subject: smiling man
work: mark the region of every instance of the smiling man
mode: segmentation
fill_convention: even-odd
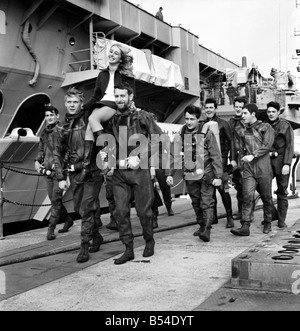
[[[184,109],[185,120],[185,124],[182,128],[180,134],[176,134],[174,138],[174,150],[180,152],[182,151],[184,155],[184,176],[188,193],[190,195],[197,222],[201,227],[193,235],[198,236],[202,241],[206,242],[210,241],[211,230],[215,214],[214,210],[215,206],[214,192],[216,187],[219,187],[222,183],[223,172],[221,155],[216,138],[212,131],[208,129],[206,133],[203,133],[205,124],[199,121],[201,114],[201,109],[193,105],[189,105]]]
[[[235,189],[237,193],[236,195],[238,207],[238,214],[235,216],[233,216],[233,220],[240,220],[242,217],[242,206],[243,202],[242,183],[242,176],[241,167],[240,163],[238,149],[239,151],[240,138],[238,134],[238,130],[240,126],[244,126],[244,124],[242,116],[242,112],[243,108],[247,103],[245,97],[235,97],[233,105],[235,113],[235,116],[231,118],[228,122],[232,132],[233,136],[234,153],[231,164],[233,166],[232,181],[234,184]]]
[[[154,195],[150,169],[150,163],[148,145],[157,146],[156,138],[160,136],[162,132],[155,122],[152,114],[143,110],[133,107],[134,89],[126,82],[115,86],[114,94],[117,108],[117,112],[109,122],[105,129],[106,135],[101,135],[96,142],[99,146],[103,143],[108,141],[108,150],[110,145],[109,140],[114,137],[115,142],[112,155],[108,155],[108,162],[109,168],[114,168],[112,180],[113,192],[115,203],[115,210],[114,214],[118,227],[120,239],[125,246],[125,251],[123,255],[115,260],[114,264],[119,265],[123,264],[134,259],[134,236],[132,232],[130,217],[130,208],[133,191],[136,211],[142,226],[145,245],[143,257],[151,257],[154,253],[154,249],[155,243],[153,233],[153,225],[152,221],[153,215],[151,207],[154,200]],[[103,160],[107,157],[103,151],[103,155]],[[113,167],[111,164],[112,159]]]
[[[283,229],[287,226],[285,222],[288,208],[288,197],[287,199],[288,191],[287,192],[290,174],[290,170],[294,153],[294,134],[290,123],[284,119],[280,118],[280,104],[276,102],[271,102],[267,104],[267,114],[269,119],[268,123],[272,126],[275,132],[275,140],[270,153],[273,174],[276,179],[277,187],[277,205],[278,227]]]
[[[43,174],[45,177],[48,195],[51,202],[51,211],[48,230],[47,233],[47,240],[53,240],[56,238],[54,231],[58,222],[63,219],[65,223],[63,229],[58,231],[59,233],[68,231],[73,224],[73,222],[62,202],[62,190],[60,190],[57,176],[55,172],[54,157],[53,153],[55,146],[60,138],[58,126],[59,120],[59,110],[52,106],[45,106],[45,115],[46,127],[43,131],[40,138],[38,155],[35,160],[35,168],[37,172]]]
[[[248,104],[244,106],[242,114],[245,126],[238,129],[238,134],[240,138],[239,152],[242,166],[242,176],[243,198],[241,228],[231,230],[232,234],[240,236],[249,236],[250,232],[249,227],[250,227],[252,211],[256,188],[258,188],[263,205],[264,215],[264,226],[263,233],[268,234],[271,230],[273,204],[272,197],[272,182],[273,176],[270,157],[270,152],[274,142],[274,131],[270,124],[261,122],[257,120],[258,112],[258,107],[254,104]]]

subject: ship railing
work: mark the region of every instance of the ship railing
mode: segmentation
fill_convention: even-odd
[[[107,46],[106,35],[102,32],[92,32],[90,40],[90,48],[87,48],[79,50],[72,51],[71,54],[74,58],[75,61],[69,63],[69,66],[75,71],[91,70],[95,69],[99,67],[97,63],[98,57],[103,58],[103,52],[107,52]]]
[[[51,207],[51,204],[32,204],[10,200],[5,197],[4,186],[5,181],[7,176],[9,172],[12,172],[20,174],[26,176],[43,177],[46,175],[40,174],[35,172],[35,170],[29,169],[25,169],[12,166],[9,166],[3,163],[0,163],[0,240],[5,238],[4,237],[4,229],[3,231],[4,223],[4,205],[5,203],[25,207],[34,207],[38,208],[45,207]],[[7,172],[4,177],[4,170],[8,171]],[[64,203],[68,202],[70,201],[64,201]]]

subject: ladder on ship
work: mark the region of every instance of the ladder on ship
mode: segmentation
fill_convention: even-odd
[[[102,32],[92,32],[90,38],[90,48],[88,48],[72,51],[71,54],[75,60],[68,65],[75,71],[80,71],[97,69],[98,66],[95,60],[96,53],[102,52],[106,52],[106,35]],[[98,44],[102,42],[102,47]]]

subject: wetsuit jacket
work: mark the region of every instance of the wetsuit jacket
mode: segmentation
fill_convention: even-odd
[[[214,121],[218,123],[221,149],[222,156],[223,160],[226,160],[226,165],[224,164],[225,167],[227,165],[228,155],[230,151],[230,156],[231,158],[234,154],[234,148],[233,141],[232,132],[228,123],[224,120],[215,115],[212,119],[208,119],[204,122]]]
[[[53,154],[55,147],[56,146],[58,142],[57,141],[60,137],[59,130],[57,125],[58,123],[52,125],[50,125],[45,128],[42,133],[40,139],[38,150],[38,154],[35,160],[44,165],[45,169],[52,170],[54,169],[54,159]]]
[[[178,164],[178,158],[176,162],[176,158],[179,156],[177,152],[182,150],[187,159],[192,155],[192,161],[194,162],[203,158],[202,164],[196,164],[194,169],[189,166],[188,170],[184,164],[183,167],[184,173],[196,171],[196,168],[203,170],[203,175],[213,173],[214,178],[222,178],[223,174],[222,162],[221,155],[216,139],[213,133],[209,129],[205,135],[201,133],[204,123],[202,122],[194,131],[190,132],[185,124],[178,135],[177,133],[174,138],[174,156],[175,160],[173,163],[173,169],[175,164],[179,165]],[[184,139],[187,134],[192,134],[192,139]],[[198,158],[195,156],[198,152]]]
[[[280,174],[283,166],[287,165],[291,166],[294,153],[294,133],[291,126],[287,120],[279,118],[277,120],[272,122],[271,121],[267,122],[271,125],[275,132],[275,140],[271,152],[277,152],[279,157],[272,157],[271,160],[273,168],[276,169],[276,173]]]
[[[82,170],[84,158],[84,149],[85,134],[87,125],[87,121],[84,110],[79,113],[74,115],[66,114],[65,121],[61,130],[61,143],[56,145],[54,150],[54,154],[55,168],[58,175],[58,180],[60,181],[66,179],[66,175],[63,170],[69,165],[74,165],[76,171],[80,171]]]
[[[131,156],[139,156],[141,161],[140,165],[142,169],[149,168],[151,165],[151,160],[149,159],[149,146],[153,149],[150,158],[154,158],[159,159],[159,137],[162,133],[161,129],[156,124],[151,113],[138,109],[133,109],[122,112],[118,111],[116,113],[105,128],[105,132],[114,136],[116,140],[116,148],[113,154],[116,159],[116,166],[119,167],[119,161]],[[142,140],[142,143],[138,143]],[[150,146],[149,143],[149,137],[150,141]]]
[[[96,84],[94,90],[93,95],[89,101],[84,104],[84,109],[90,112],[93,110],[92,106],[97,102],[98,102],[104,97],[109,81],[110,77],[109,68],[102,70],[99,74],[96,80]],[[122,74],[117,70],[116,70],[114,78],[114,85],[117,85],[121,83],[128,83],[133,89],[135,95],[135,81],[134,77],[130,77]]]
[[[241,116],[235,116],[228,121],[228,123],[232,132],[233,145],[233,149],[231,151],[232,155],[230,157],[231,160],[235,160],[239,165],[238,154],[240,143],[240,138],[238,134],[238,131],[240,127],[244,127],[245,126]]]
[[[241,137],[240,152],[241,158],[247,155],[253,155],[255,160],[259,159],[269,153],[273,145],[274,141],[275,133],[272,127],[268,123],[264,123],[260,121],[256,121],[256,122],[250,125],[246,125],[245,128],[240,127],[238,130],[238,133]]]

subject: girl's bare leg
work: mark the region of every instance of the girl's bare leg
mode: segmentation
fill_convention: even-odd
[[[93,132],[89,123],[88,123],[85,136],[85,141],[94,141],[94,137]]]
[[[101,108],[96,108],[92,113],[89,118],[89,124],[93,133],[97,132],[98,131],[103,130],[103,127],[101,123],[106,122],[112,118],[116,111],[115,109],[105,106]]]

